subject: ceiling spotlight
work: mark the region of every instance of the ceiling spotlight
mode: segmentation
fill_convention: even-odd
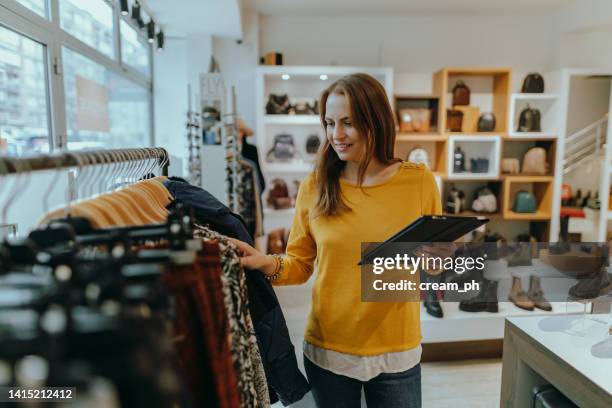
[[[141,20],[140,11],[140,4],[136,1],[133,5],[131,11],[131,18],[136,21],[138,21],[140,18]]]
[[[120,5],[121,14],[124,15],[124,16],[129,14],[129,11],[128,0],[121,0],[119,1]]]
[[[328,79],[328,75],[324,74],[321,74],[320,76],[320,80],[323,80],[324,81]]]
[[[148,43],[152,44],[155,40],[155,24],[153,20],[150,20],[148,24],[147,25],[147,39]]]
[[[159,51],[163,50],[164,46],[164,35],[163,31],[160,30],[157,34],[157,50]]]
[[[288,80],[290,79],[290,75],[288,74],[282,74],[282,79],[284,80]]]

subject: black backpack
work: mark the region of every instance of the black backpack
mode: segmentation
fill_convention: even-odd
[[[483,113],[480,117],[478,123],[478,131],[481,132],[491,132],[495,131],[496,123],[496,119],[494,115],[495,114],[488,112],[490,113]]]
[[[266,156],[268,162],[272,155],[275,159],[282,160],[288,160],[293,158],[296,152],[293,136],[289,134],[279,134],[274,137],[274,143],[272,148],[268,152]]]
[[[536,73],[529,73],[525,78],[523,82],[522,89],[522,93],[544,93],[544,79],[540,74]]]
[[[313,134],[309,136],[308,137],[306,143],[306,152],[309,154],[316,154],[320,145],[320,140],[318,135],[317,134]]]
[[[518,127],[517,132],[541,132],[541,115],[539,109],[532,109],[528,104],[525,109],[522,110],[520,114]]]
[[[287,94],[280,95],[270,94],[269,99],[266,105],[266,114],[289,114],[290,108],[291,110],[291,105]]]

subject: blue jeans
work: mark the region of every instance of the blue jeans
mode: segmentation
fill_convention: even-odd
[[[362,387],[368,408],[421,408],[421,369],[420,364],[406,371],[397,373],[383,373],[368,381],[362,381],[333,373],[318,366],[304,356],[304,364],[306,373],[311,386],[314,399],[318,408],[360,408]]]

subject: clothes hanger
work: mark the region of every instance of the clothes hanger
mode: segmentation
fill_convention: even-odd
[[[126,187],[126,190],[132,193],[135,199],[151,219],[150,223],[162,223],[166,220],[168,213],[167,209],[159,205],[155,205],[157,202],[153,194],[146,188],[144,186],[142,182],[142,176],[139,181]],[[154,163],[150,165],[146,161],[151,161],[150,158],[143,162],[145,165],[142,172],[143,175],[150,174],[154,166]]]

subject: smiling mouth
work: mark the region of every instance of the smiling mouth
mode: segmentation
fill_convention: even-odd
[[[336,144],[334,145],[337,150],[342,151],[346,150],[352,146],[352,144]]]

